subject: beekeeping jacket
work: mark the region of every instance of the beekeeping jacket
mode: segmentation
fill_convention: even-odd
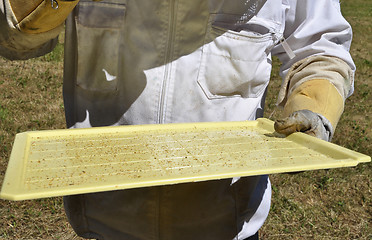
[[[264,97],[270,79],[272,54],[278,56],[282,63],[280,73],[284,79],[278,102],[282,105],[286,100],[286,96],[302,82],[317,78],[329,79],[344,98],[351,94],[354,65],[348,52],[351,40],[351,28],[340,13],[339,2],[330,0],[282,0],[255,1],[191,0],[105,0],[101,1],[81,0],[67,20],[65,32],[64,86],[63,90],[67,124],[69,128],[132,124],[156,124],[182,122],[253,120],[263,115]],[[70,223],[80,236],[102,239],[178,239],[243,239],[256,233],[266,218],[270,209],[271,187],[267,176],[249,177],[126,190],[65,197],[65,206]],[[11,59],[23,59],[44,54],[52,49],[56,42],[54,38],[61,30],[57,28],[42,32],[24,32],[11,17],[11,11],[6,12],[7,6],[2,4],[0,54]]]

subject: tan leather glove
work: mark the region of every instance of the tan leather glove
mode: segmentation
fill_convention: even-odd
[[[62,24],[73,9],[80,0],[8,0],[11,9],[14,15],[17,24],[15,25],[20,31],[33,34],[46,32],[56,28]]]
[[[354,77],[354,73],[350,65],[341,59],[331,56],[316,55],[300,60],[292,65],[283,81],[278,98],[278,106],[283,106],[283,119],[278,120],[274,126],[277,132],[288,135],[294,132],[303,132],[325,140],[330,141],[344,108],[344,101],[352,92],[352,85]]]
[[[327,80],[321,79],[315,79],[303,83],[292,92],[287,101],[284,107],[284,116],[289,116],[287,117],[276,121],[274,127],[277,132],[283,134],[288,135],[295,132],[303,132],[327,141],[331,141],[334,130],[344,109],[344,100],[333,84]]]

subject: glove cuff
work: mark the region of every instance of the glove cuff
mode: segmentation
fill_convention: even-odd
[[[323,125],[328,138],[329,139],[323,139],[330,142],[332,140],[334,132],[334,129],[331,123],[327,118],[322,115],[318,113],[317,114],[317,115],[322,123]]]
[[[289,97],[284,107],[284,115],[288,116],[293,112],[306,109],[318,114],[328,121],[333,126],[332,129],[335,129],[342,113],[344,109],[344,100],[333,84],[327,80],[321,79],[317,79],[315,80],[311,80],[303,83],[292,92]]]

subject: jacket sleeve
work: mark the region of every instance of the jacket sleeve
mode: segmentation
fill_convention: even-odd
[[[78,0],[70,1],[30,0],[26,1],[14,0],[4,0],[0,2],[0,55],[11,60],[20,59],[26,59],[43,55],[51,51],[57,43],[57,38],[59,34],[63,29],[63,23],[67,16],[77,4]],[[52,2],[59,5],[57,6],[52,6]]]
[[[289,0],[285,12],[285,27],[283,35],[285,40],[296,56],[291,59],[281,44],[275,46],[272,53],[278,57],[282,63],[280,73],[283,78],[282,86],[278,98],[278,105],[284,106],[288,98],[295,89],[305,82],[316,79],[323,79],[327,80],[333,84],[343,99],[345,99],[353,93],[353,86],[355,67],[349,51],[352,38],[352,30],[350,25],[341,14],[339,0],[305,0],[299,1],[293,0]]]

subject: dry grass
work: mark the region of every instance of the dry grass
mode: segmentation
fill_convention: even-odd
[[[371,185],[372,169],[371,164],[362,164],[354,168],[348,168],[305,172],[297,174],[280,174],[271,176],[273,187],[272,209],[268,219],[260,233],[262,239],[372,239],[372,198]],[[62,98],[62,61],[63,45],[61,44],[52,53],[40,58],[26,61],[9,61],[0,57],[0,183],[2,182],[15,134],[19,132],[37,129],[65,128]],[[335,143],[371,156],[371,119],[372,59],[371,55],[372,43],[372,2],[368,0],[342,1],[342,8],[345,16],[354,28],[354,39],[351,51],[358,68],[355,85],[355,94],[347,100],[344,114],[338,126],[334,139]],[[31,201],[13,202],[0,200],[0,239],[78,239],[68,224],[64,212],[61,198],[52,198]],[[275,72],[278,68],[278,62],[275,60],[273,77],[266,104],[266,118],[270,115],[274,109],[276,94],[281,80]]]
[[[362,164],[354,168],[348,168],[305,172],[295,175],[285,174],[275,175],[271,177],[273,188],[272,208],[269,217],[261,231],[261,235],[263,239],[356,239],[372,240],[372,194],[371,185],[372,169],[371,164]],[[354,36],[351,53],[357,66],[357,71],[355,81],[355,93],[346,102],[345,111],[336,130],[333,142],[353,150],[372,156],[371,142],[372,138],[371,124],[372,108],[371,94],[372,84],[372,26],[371,22],[372,12],[372,2],[367,0],[359,0],[355,1],[342,1],[342,10],[344,15],[353,27]],[[279,87],[280,80],[274,69],[273,78],[270,87],[266,104],[267,108],[266,114],[267,118],[274,109],[276,92]],[[275,63],[274,68],[278,69],[279,63]],[[278,114],[276,110],[272,117],[275,118]]]
[[[0,154],[0,182],[2,182],[5,172],[13,140],[16,133],[31,130],[65,128],[62,95],[62,73],[63,65],[62,61],[63,49],[62,43],[54,52],[41,58],[24,61],[10,61],[0,58]],[[0,223],[0,239],[74,239],[75,235],[68,223],[63,211],[62,198],[52,198],[32,201],[13,202],[0,200],[0,216],[2,216]]]

